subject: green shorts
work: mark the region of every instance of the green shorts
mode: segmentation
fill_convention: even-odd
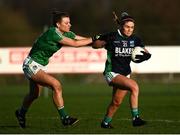
[[[36,62],[29,56],[24,60],[23,64],[23,68],[22,66],[25,75],[27,78],[31,78],[32,76],[33,75],[34,75],[40,70],[46,71],[47,70],[47,66],[44,66]]]

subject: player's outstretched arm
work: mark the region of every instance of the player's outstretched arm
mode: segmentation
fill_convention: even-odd
[[[78,38],[80,39],[74,39],[76,40],[65,37],[63,37],[63,39],[58,42],[60,43],[67,46],[78,47],[85,46],[92,43],[92,38],[82,38],[79,36]]]
[[[77,40],[87,39],[87,37],[79,36],[81,35],[76,35],[75,38]]]

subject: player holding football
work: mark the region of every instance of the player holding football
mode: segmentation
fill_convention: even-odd
[[[49,58],[63,46],[69,46],[76,47],[85,46],[91,43],[95,40],[95,36],[94,38],[88,38],[76,35],[72,32],[70,30],[71,24],[69,15],[66,13],[58,12],[54,12],[53,15],[53,26],[52,26],[45,32],[40,35],[35,42],[28,56],[24,61],[23,66],[23,70],[25,75],[29,80],[29,92],[25,97],[21,106],[15,113],[18,120],[19,124],[22,128],[26,128],[26,120],[25,116],[30,106],[33,102],[34,100],[38,98],[42,89],[42,86],[45,86],[51,88],[53,92],[53,101],[58,112],[63,125],[65,126],[68,125],[72,125],[79,121],[78,120],[77,118],[70,117],[66,111],[65,112],[64,101],[62,95],[62,86],[60,82],[52,76],[46,73],[46,67],[49,62]]]
[[[119,24],[119,28],[116,32],[112,32],[100,35],[99,40],[96,40],[93,45],[93,48],[100,48],[104,47],[107,51],[107,59],[105,65],[105,69],[103,73],[105,78],[110,86],[114,87],[113,88],[112,96],[112,100],[107,109],[107,111],[101,123],[101,127],[104,128],[113,128],[111,124],[112,118],[117,110],[128,91],[130,91],[130,105],[132,116],[132,122],[133,126],[141,126],[145,124],[147,122],[140,118],[138,107],[138,103],[139,87],[136,81],[132,79],[130,79],[131,69],[130,65],[131,59],[131,54],[133,50],[133,48],[137,46],[144,47],[144,45],[141,39],[135,35],[133,34],[135,23],[134,18],[129,15],[125,12],[122,12],[120,20],[118,20]],[[143,55],[136,56],[139,60],[135,62],[139,63],[145,60],[148,60],[151,56],[151,54],[147,50],[143,52],[142,51]]]

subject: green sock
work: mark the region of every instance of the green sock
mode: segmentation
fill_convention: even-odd
[[[107,116],[105,116],[103,120],[104,123],[110,123],[112,120],[112,118]]]
[[[63,119],[67,117],[68,117],[68,116],[65,110],[64,106],[58,109],[59,116],[60,114],[61,119]]]
[[[139,116],[139,113],[138,108],[132,108],[131,110],[132,116],[133,118]]]

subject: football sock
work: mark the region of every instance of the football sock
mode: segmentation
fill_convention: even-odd
[[[63,106],[59,108],[58,107],[58,112],[62,120],[63,119],[68,117],[68,116],[65,110],[64,106]]]
[[[19,110],[19,113],[24,116],[25,116],[26,113],[28,109],[22,106]]]
[[[105,116],[103,120],[104,123],[107,124],[111,122],[112,120],[112,118],[107,116]]]
[[[134,117],[138,117],[139,115],[139,113],[138,108],[132,108],[131,111],[133,119]]]

